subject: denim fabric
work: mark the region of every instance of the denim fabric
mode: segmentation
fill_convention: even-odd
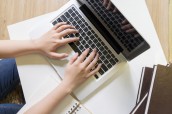
[[[19,83],[20,81],[17,68],[16,64],[15,59],[3,59],[5,60],[0,60],[0,100],[1,100],[5,97],[6,97],[8,93],[12,91]]]
[[[19,83],[20,81],[17,68],[16,64],[15,59],[3,59],[5,60],[0,60],[0,100],[4,99]],[[23,105],[11,104],[0,104],[0,114],[15,114],[20,110]]]
[[[0,104],[0,114],[16,114],[23,106],[24,105],[14,104]]]

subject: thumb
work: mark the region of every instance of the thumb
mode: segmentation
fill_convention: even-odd
[[[55,59],[62,59],[68,57],[68,54],[64,53],[60,53],[52,52],[49,54],[50,58]]]

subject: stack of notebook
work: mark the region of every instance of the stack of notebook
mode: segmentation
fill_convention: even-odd
[[[136,105],[130,114],[172,114],[172,64],[170,64],[166,66],[161,65],[157,65],[152,68],[144,67],[142,71],[138,93],[136,103]]]

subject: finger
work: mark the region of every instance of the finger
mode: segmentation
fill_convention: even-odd
[[[140,36],[139,34],[135,34],[134,37],[136,38]]]
[[[122,21],[122,24],[125,25],[129,22],[125,19],[126,20]]]
[[[113,13],[116,13],[118,11],[116,7],[113,9]]]
[[[78,63],[82,63],[87,56],[90,50],[89,48],[87,49],[80,55],[76,61]]]
[[[91,53],[86,59],[83,63],[83,64],[85,67],[89,65],[94,59],[96,55],[97,50],[95,48]]]
[[[58,46],[62,46],[72,42],[75,42],[79,40],[79,38],[67,38],[65,39],[59,40],[56,42],[60,45]]]
[[[95,69],[88,74],[87,78],[96,74],[100,69],[102,65],[103,64],[99,64],[96,68],[97,69]]]
[[[107,7],[109,0],[104,0],[103,2],[103,6]]]
[[[63,31],[67,29],[75,29],[75,27],[74,26],[63,24],[65,25],[62,25],[58,28],[56,30],[58,33]]]
[[[53,30],[55,30],[61,26],[67,24],[66,22],[59,22],[61,23],[57,23],[52,29]]]
[[[127,33],[132,33],[136,31],[133,27],[132,29],[126,30]]]
[[[62,59],[68,57],[68,54],[64,53],[60,53],[52,52],[50,54],[50,58],[55,59]]]
[[[75,54],[71,59],[69,62],[69,64],[73,64],[77,59],[79,54],[77,53],[75,53]]]
[[[86,69],[87,71],[91,71],[92,67],[93,69],[97,63],[99,56],[98,52],[95,58],[94,58],[92,62],[90,62],[90,63]]]
[[[74,29],[67,29],[59,33],[60,38],[61,38],[69,34],[78,33],[78,30]]]
[[[109,2],[107,6],[107,10],[110,10],[112,7],[112,2]]]
[[[124,31],[125,30],[132,28],[132,25],[130,24],[128,24],[121,27]]]

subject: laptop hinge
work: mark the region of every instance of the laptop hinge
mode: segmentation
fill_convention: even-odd
[[[122,47],[116,42],[116,41],[108,31],[97,18],[85,4],[83,4],[80,8],[80,9],[84,14],[92,23],[96,28],[102,35],[111,46],[116,52],[117,54],[121,54],[119,53],[123,51]]]

